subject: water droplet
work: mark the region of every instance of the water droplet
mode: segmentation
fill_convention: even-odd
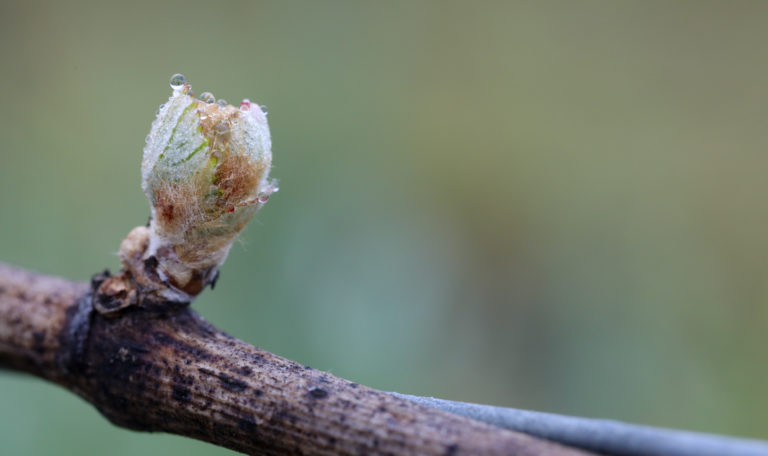
[[[248,99],[243,99],[241,102],[240,106],[240,110],[243,111],[249,111],[251,107],[251,101]]]
[[[215,103],[221,107],[225,107],[229,104],[228,103],[225,99],[221,98],[223,99],[218,99]]]
[[[269,114],[268,113],[267,106],[265,105],[260,105],[260,109],[262,110],[265,115]]]
[[[229,128],[228,125],[224,122],[218,122],[214,127],[215,131],[219,134],[226,134]]]
[[[169,84],[170,82],[170,86],[174,91],[179,90],[183,87],[186,82],[186,79],[184,75],[178,73],[173,75],[170,79]]]
[[[199,97],[200,100],[206,103],[214,103],[216,100],[214,95],[210,92],[203,92]]]
[[[269,194],[263,193],[262,193],[258,195],[258,202],[263,204],[264,203],[268,202],[269,198]]]

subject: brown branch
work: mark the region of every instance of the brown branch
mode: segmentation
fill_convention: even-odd
[[[303,366],[244,343],[217,330],[186,306],[158,310],[156,301],[142,307],[142,295],[131,288],[136,284],[121,277],[111,295],[124,298],[129,295],[133,304],[118,313],[96,311],[93,302],[109,305],[102,278],[89,285],[45,276],[0,264],[0,366],[26,371],[55,382],[83,397],[116,425],[136,430],[169,432],[194,438],[249,454],[361,455],[574,455],[587,453],[427,407]]]

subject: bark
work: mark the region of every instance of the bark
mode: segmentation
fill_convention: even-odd
[[[168,432],[195,438],[249,454],[272,455],[292,454],[321,455],[581,455],[588,453],[428,407],[303,366],[237,340],[216,329],[183,303],[158,303],[155,296],[143,292],[129,276],[96,276],[90,285],[46,276],[0,264],[0,366],[21,370],[53,381],[85,398],[115,425],[135,430]]]

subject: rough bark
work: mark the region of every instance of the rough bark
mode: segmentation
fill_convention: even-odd
[[[187,436],[246,453],[269,455],[297,454],[318,455],[575,455],[588,453],[424,406],[303,366],[239,341],[214,328],[187,306],[159,306],[153,301],[142,307],[142,295],[132,293],[130,280],[105,281],[103,275],[90,285],[44,276],[0,264],[0,366],[22,370],[55,382],[85,398],[115,425],[142,431],[162,431]],[[129,306],[111,305],[115,297],[132,302]]]

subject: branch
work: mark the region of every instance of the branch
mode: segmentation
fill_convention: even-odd
[[[194,438],[249,454],[368,455],[400,454],[421,455],[576,455],[588,453],[419,404],[306,367],[239,341],[214,328],[187,306],[158,305],[156,296],[146,295],[153,300],[144,304],[142,289],[126,275],[109,280],[107,274],[95,278],[91,286],[42,275],[0,264],[0,366],[21,370],[53,381],[83,397],[115,425],[141,431],[164,431]]]

